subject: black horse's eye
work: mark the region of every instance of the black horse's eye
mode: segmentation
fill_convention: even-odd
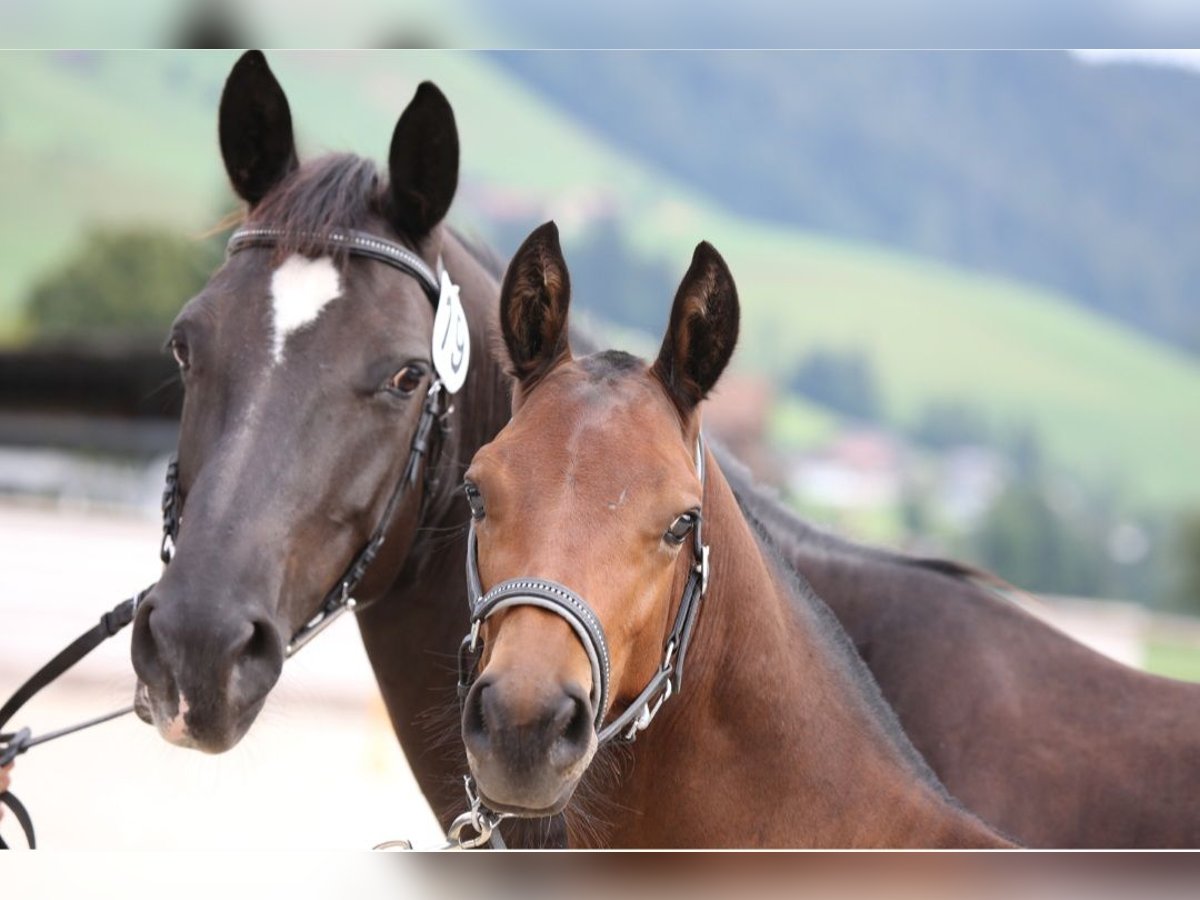
[[[401,368],[389,381],[388,386],[389,390],[406,395],[413,393],[420,385],[425,374],[424,369],[417,364],[409,364]]]
[[[699,510],[693,510],[682,514],[675,519],[664,534],[664,540],[671,544],[680,545],[692,531],[699,519]]]
[[[471,510],[471,514],[474,519],[479,520],[483,518],[485,514],[484,501],[481,493],[478,487],[471,481],[464,482],[463,490]]]
[[[181,371],[186,371],[190,366],[190,351],[186,342],[177,337],[169,340],[169,348],[177,363]]]

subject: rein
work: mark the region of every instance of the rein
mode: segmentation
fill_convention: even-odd
[[[289,659],[343,613],[360,607],[353,594],[381,549],[403,496],[416,485],[422,462],[428,479],[435,423],[443,436],[449,429],[447,418],[454,408],[446,402],[448,392],[442,378],[435,374],[426,395],[403,475],[395,487],[372,535],[308,620],[294,633],[283,653]],[[98,624],[80,636],[35,673],[0,708],[1,729],[30,699],[134,620],[138,607],[155,585],[151,585],[104,614]],[[415,278],[438,313],[447,285],[457,294],[439,258],[436,275],[420,257],[399,244],[358,231],[340,230],[320,237],[326,246],[389,265]],[[0,735],[0,766],[6,765],[32,747],[123,716],[135,710],[131,705],[66,728],[34,736],[28,728]],[[183,497],[179,482],[178,460],[173,457],[168,465],[162,502],[163,530],[160,557],[165,567],[172,560],[182,519]],[[291,234],[281,228],[241,228],[229,238],[227,256],[252,247],[274,247]],[[37,848],[32,820],[23,804],[10,792],[0,793],[0,803],[11,808],[25,835],[29,849]],[[1,836],[0,849],[9,849]]]

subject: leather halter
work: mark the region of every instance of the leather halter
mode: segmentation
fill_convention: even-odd
[[[680,690],[686,656],[702,597],[706,591],[709,577],[709,547],[703,541],[703,517],[698,515],[692,534],[693,561],[673,625],[665,642],[662,662],[656,674],[628,707],[608,724],[603,722],[611,689],[608,643],[598,616],[583,598],[568,587],[546,579],[526,577],[503,581],[484,593],[480,580],[474,518],[469,527],[466,568],[472,628],[461,644],[459,654],[459,699],[463,701],[474,681],[480,646],[480,629],[487,618],[502,609],[519,605],[537,606],[560,616],[574,631],[588,655],[593,675],[591,698],[595,712],[594,726],[599,744],[615,740],[631,742],[649,725],[665,701]],[[703,490],[705,483],[705,446],[701,436],[696,445],[696,466]]]

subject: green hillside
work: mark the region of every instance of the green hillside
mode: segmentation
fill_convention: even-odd
[[[612,199],[635,245],[683,272],[695,241],[708,238],[725,254],[738,281],[746,320],[739,365],[771,372],[785,372],[808,347],[864,344],[872,354],[890,418],[904,420],[928,400],[950,397],[971,401],[999,422],[1034,420],[1057,460],[1094,477],[1116,479],[1132,499],[1170,506],[1200,500],[1196,461],[1200,454],[1200,365],[1045,292],[787,228],[743,220],[690,192],[669,174],[629,161],[479,53],[410,52],[360,55],[306,52],[270,54],[272,65],[289,93],[304,152],[349,148],[382,159],[395,119],[421,78],[433,78],[452,99],[462,134],[464,175],[458,222],[486,230],[486,217],[473,210],[483,184],[527,192],[562,224],[567,257],[584,208],[599,190]],[[215,140],[216,97],[234,54],[135,54],[64,58],[50,54],[0,53],[0,206],[0,307],[11,324],[31,280],[73,244],[87,220],[144,218],[199,232],[229,206]]]

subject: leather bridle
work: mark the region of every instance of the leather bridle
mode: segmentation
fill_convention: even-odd
[[[294,634],[285,649],[285,657],[291,657],[343,613],[360,607],[353,594],[383,545],[395,514],[405,494],[416,484],[422,461],[430,452],[434,424],[440,424],[443,434],[447,428],[446,419],[453,407],[443,410],[446,395],[441,382],[435,373],[426,395],[403,475],[394,488],[374,531],[339,579],[327,593],[315,612]],[[437,275],[417,254],[394,242],[355,230],[336,230],[319,237],[318,242],[331,250],[341,250],[351,255],[382,262],[411,276],[418,282],[436,312],[440,296],[439,276],[444,269],[439,256]],[[281,228],[247,227],[234,232],[227,243],[228,256],[252,247],[276,247],[286,239],[295,239],[295,235]],[[179,490],[176,467],[173,486],[177,499]],[[431,467],[425,465],[427,475]]]
[[[428,480],[433,463],[435,424],[443,437],[448,430],[447,418],[454,408],[447,405],[447,392],[436,372],[425,397],[404,472],[393,490],[372,534],[311,616],[298,629],[285,647],[285,657],[291,657],[345,612],[361,607],[353,595],[381,548],[405,494],[416,485],[422,467]],[[99,623],[75,640],[19,687],[0,709],[1,729],[33,696],[133,621],[140,604],[153,588],[152,584],[103,615]],[[437,312],[441,296],[443,266],[439,257],[436,274],[416,253],[394,242],[358,231],[343,229],[318,236],[304,235],[327,249],[381,262],[414,277]],[[165,566],[172,561],[182,520],[183,502],[177,458],[172,457],[168,465],[162,505],[163,537],[159,555]],[[87,721],[34,737],[28,728],[0,735],[0,765],[6,765],[31,747],[122,716],[135,710],[133,704]],[[247,227],[234,232],[227,245],[227,256],[254,247],[275,247],[297,235],[281,228]],[[31,848],[37,846],[32,823],[26,808],[9,792],[0,794],[0,803],[12,808]],[[0,849],[8,848],[0,837]]]
[[[680,690],[685,662],[701,600],[706,591],[709,577],[709,546],[703,542],[703,516],[698,514],[691,535],[693,559],[674,621],[665,641],[663,657],[658,671],[625,710],[605,725],[604,720],[611,691],[608,643],[598,617],[584,598],[564,585],[542,578],[522,577],[506,580],[483,592],[479,571],[474,517],[469,528],[466,569],[472,628],[461,644],[459,654],[459,697],[462,702],[474,681],[481,648],[480,630],[485,620],[502,609],[520,605],[541,607],[563,618],[579,638],[591,663],[593,679],[591,694],[598,745],[613,741],[631,742],[648,727],[665,701]],[[696,465],[703,492],[705,484],[705,446],[701,436],[696,443]]]

